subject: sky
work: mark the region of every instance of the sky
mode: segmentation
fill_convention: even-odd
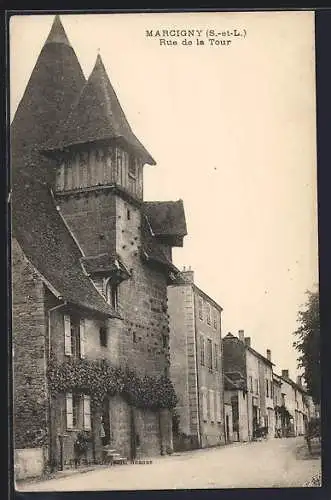
[[[263,354],[270,347],[276,373],[288,368],[293,379],[297,374],[297,354],[292,345],[298,311],[306,301],[305,291],[318,283],[317,213],[314,12],[294,12],[97,14],[61,15],[61,20],[87,78],[99,52],[132,129],[157,162],[157,166],[145,166],[144,196],[146,200],[172,200],[183,199],[188,231],[183,248],[174,248],[173,257],[176,267],[192,266],[196,284],[223,307],[223,335],[243,329],[256,350]],[[13,16],[10,22],[10,112],[13,116],[52,24],[53,16],[45,15]],[[172,30],[202,30],[201,35],[187,36],[146,36],[146,30]],[[212,30],[219,33],[235,30],[241,35],[212,37]],[[230,40],[224,46],[208,40],[208,36],[214,40]],[[159,38],[178,43],[163,45]],[[185,40],[192,40],[192,45],[181,43]],[[197,46],[196,38],[205,42]]]

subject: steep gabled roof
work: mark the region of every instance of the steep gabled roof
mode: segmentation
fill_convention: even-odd
[[[55,171],[55,165],[49,160],[40,155],[39,149],[55,132],[62,124],[85,83],[85,79],[78,61],[65,33],[60,19],[56,16],[48,38],[39,56],[11,126],[12,217],[12,236],[16,238],[24,253],[31,263],[64,300],[82,307],[91,309],[105,315],[116,316],[113,310],[98,292],[90,279],[86,276],[80,263],[81,253],[56,207],[50,190],[46,184]]]
[[[24,158],[35,163],[39,163],[43,160],[38,156],[37,152],[61,126],[66,118],[73,104],[78,97],[85,83],[85,78],[75,53],[71,46],[58,16],[56,16],[48,38],[42,49],[35,65],[23,96],[16,111],[11,127],[11,152],[13,161],[18,158],[20,162],[12,161],[13,176],[18,166]]]
[[[156,236],[178,236],[182,237],[187,235],[187,229],[184,208],[182,199],[177,201],[149,201],[144,202],[144,209],[152,228],[153,232]]]
[[[83,270],[80,261],[82,255],[56,207],[55,203],[49,188],[44,184],[23,173],[21,177],[21,183],[17,185],[13,195],[15,202],[15,207],[12,218],[12,234],[17,240],[26,256],[33,265],[60,294],[63,300],[81,307],[89,309],[108,316],[117,316],[113,309],[103,298]]]
[[[177,276],[180,272],[174,265],[163,250],[161,244],[157,240],[153,234],[150,226],[147,217],[142,217],[142,227],[141,231],[142,235],[142,247],[141,249],[143,257],[148,261],[149,260],[156,263],[166,267],[170,271],[168,272],[173,272]]]
[[[145,163],[155,164],[154,160],[134,134],[131,129],[115,92],[110,82],[100,55],[98,55],[94,68],[82,92],[79,100],[75,107],[70,114],[64,126],[53,139],[48,142],[45,149],[50,151],[64,148],[72,145],[98,141],[105,141],[119,139],[123,141],[137,153],[142,158]]]

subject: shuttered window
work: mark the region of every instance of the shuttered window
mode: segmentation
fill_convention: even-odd
[[[216,394],[216,420],[219,424],[221,421],[221,405],[220,392],[217,391]]]
[[[203,335],[200,335],[200,362],[203,367],[205,364],[205,341]]]
[[[215,370],[218,370],[219,368],[219,348],[218,344],[215,343],[214,346],[214,366]]]
[[[84,430],[90,430],[91,428],[91,419],[90,400],[90,396],[88,395],[83,395],[83,424]]]
[[[208,367],[211,372],[213,368],[213,360],[212,345],[212,341],[211,339],[207,339],[207,367]]]
[[[66,396],[66,423],[67,429],[72,429],[73,427],[73,397],[72,393],[67,393]]]
[[[202,389],[202,394],[201,392],[202,400],[202,412],[203,420],[206,421],[208,420],[208,405],[207,394],[206,389]]]
[[[203,300],[200,296],[198,299],[198,305],[199,317],[202,321],[203,319]]]
[[[210,418],[211,422],[215,422],[215,394],[213,390],[209,390],[209,408]]]
[[[85,358],[85,349],[86,341],[85,324],[85,320],[83,319],[80,320],[79,332],[80,350],[80,356],[81,358]]]
[[[70,316],[66,315],[64,315],[64,322],[65,350],[65,355],[72,356],[72,350],[71,331],[71,325]]]
[[[207,324],[211,325],[211,308],[209,303],[206,303],[206,316]]]

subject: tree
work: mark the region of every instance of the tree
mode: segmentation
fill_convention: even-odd
[[[303,368],[303,374],[307,387],[308,391],[311,395],[315,403],[320,403],[320,386],[321,382],[320,363],[320,326],[319,303],[319,295],[318,291],[306,291],[308,298],[303,310],[299,311],[297,320],[300,325],[294,333],[297,339],[293,344],[294,348],[301,354],[298,358],[298,368]]]

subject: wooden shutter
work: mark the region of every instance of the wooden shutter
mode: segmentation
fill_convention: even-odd
[[[209,400],[210,418],[211,422],[214,422],[215,420],[215,407],[214,392],[213,390],[209,390]]]
[[[64,315],[64,331],[65,351],[65,355],[72,356],[72,348],[71,329],[71,323],[70,316],[68,315]]]
[[[84,430],[91,430],[91,419],[90,400],[90,396],[88,395],[83,395],[83,424]]]
[[[72,393],[67,393],[66,396],[66,421],[67,429],[72,429],[73,427],[73,398]]]
[[[203,420],[206,421],[208,420],[208,407],[207,394],[205,389],[203,389],[202,392],[202,400]]]
[[[216,416],[217,422],[221,422],[221,410],[220,397],[220,393],[218,392],[216,392]]]
[[[85,321],[86,320],[82,319],[80,321],[80,354],[81,358],[85,358],[85,347],[86,343],[85,328]]]

